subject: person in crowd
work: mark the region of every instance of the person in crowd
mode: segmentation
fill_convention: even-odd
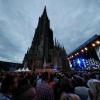
[[[55,80],[56,84],[54,89],[55,99],[56,100],[60,100],[60,94],[61,90],[60,86],[61,78],[62,77],[58,76],[58,80]]]
[[[92,79],[88,80],[87,84],[90,90],[89,92],[89,96],[88,100],[100,100],[100,81],[94,78],[94,76],[89,77]]]
[[[1,87],[0,100],[11,100],[13,92],[15,92],[16,89],[18,84],[17,83],[17,78],[13,76],[10,75],[6,77],[2,82]]]
[[[19,87],[16,91],[13,96],[13,100],[37,100],[35,99],[36,97],[36,92],[35,88],[30,85],[26,84],[28,85],[23,85]]]
[[[37,92],[36,100],[54,100],[54,93],[52,88],[48,83],[49,78],[49,74],[46,72],[44,72],[42,76],[42,83],[37,85],[36,88],[36,94]]]
[[[89,88],[87,88],[87,87],[84,80],[81,78],[80,78],[76,80],[77,82],[77,86],[75,88],[75,94],[80,95],[78,96],[82,99],[80,100],[87,100],[88,98],[89,92]]]
[[[42,83],[42,76],[43,75],[39,74],[37,76],[37,83],[36,84],[38,85]]]
[[[34,84],[34,77],[33,77],[30,75],[26,74],[26,76],[22,77],[21,76],[18,82],[18,85],[14,93],[13,94],[13,100],[35,100],[36,94],[36,90]]]
[[[54,76],[55,75],[51,74],[50,73],[48,83],[51,88],[54,89],[56,84],[56,81],[54,80]]]
[[[37,81],[34,76],[30,76],[29,81],[30,84],[34,87],[36,87],[36,82],[37,84],[36,80]]]
[[[71,89],[72,91],[71,87],[72,88],[70,84],[70,82],[67,78],[63,78],[61,81],[60,86],[62,90],[61,91],[60,100],[80,100],[80,97],[77,95],[73,93],[72,93]]]

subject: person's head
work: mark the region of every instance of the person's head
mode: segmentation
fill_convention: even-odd
[[[78,79],[77,80],[77,85],[80,86],[86,86],[86,84],[84,80],[80,78]]]
[[[42,75],[43,82],[44,81],[48,81],[49,77],[49,76],[48,72],[44,72]]]
[[[23,78],[19,80],[19,84],[17,85],[21,86],[25,85],[29,85],[29,79],[27,78]]]
[[[11,93],[16,89],[18,84],[17,79],[16,77],[12,76],[8,76],[2,81],[1,88],[1,92],[5,94],[10,93]]]
[[[35,88],[34,88],[30,85],[27,85],[23,86],[17,89],[14,95],[13,96],[13,100],[35,100],[36,95],[36,91]]]
[[[89,79],[96,79],[96,78],[95,74],[91,73],[89,77],[91,78]]]
[[[63,78],[61,81],[60,86],[62,90],[62,92],[66,92],[69,93],[73,90],[72,89],[70,82],[67,78]]]
[[[48,82],[50,86],[50,87],[55,88],[56,82],[54,80],[54,76],[55,75],[51,74],[50,73]]]
[[[100,81],[95,79],[92,79],[87,82],[87,86],[89,87],[89,96],[91,97],[90,93],[91,95],[92,93],[92,95],[96,93],[100,93]],[[100,95],[97,95],[97,99],[98,97]],[[92,99],[93,98],[91,98],[91,99]]]
[[[31,85],[34,87],[36,87],[36,79],[35,78],[31,76],[29,80]]]

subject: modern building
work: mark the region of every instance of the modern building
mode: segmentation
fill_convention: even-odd
[[[66,58],[67,55],[65,50],[64,47],[63,48],[55,38],[55,40],[54,42],[53,36],[53,32],[51,28],[50,27],[50,20],[48,18],[46,8],[45,6],[43,13],[39,19],[37,27],[35,31],[34,37],[30,48],[28,49],[26,54],[25,55],[23,62],[24,65],[30,67],[28,68],[32,70],[41,69],[47,69],[49,68],[54,69],[52,68],[59,69],[69,70],[69,65],[65,58]]]
[[[76,70],[92,69],[100,69],[100,35],[94,35],[94,36],[80,46],[67,56],[67,60],[69,60],[70,64],[71,67]]]

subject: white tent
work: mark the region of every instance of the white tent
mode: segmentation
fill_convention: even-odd
[[[21,72],[21,71],[20,67],[19,69],[14,72]]]
[[[25,70],[26,71],[28,71],[26,72],[30,71],[27,67]]]
[[[29,67],[25,68],[23,67],[21,71],[22,72],[28,72],[31,71],[27,68]]]
[[[23,67],[22,69],[20,68],[14,72],[29,72],[32,71],[27,68],[29,67],[26,68]]]
[[[23,67],[21,71],[24,72],[26,71],[24,67]]]

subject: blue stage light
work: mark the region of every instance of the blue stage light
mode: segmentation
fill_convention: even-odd
[[[77,62],[80,66],[81,62],[80,59],[77,59]]]
[[[84,61],[86,60],[82,59],[83,62],[86,62]]]
[[[77,70],[82,70],[86,68],[88,64],[87,60],[83,58],[77,58],[77,57],[73,59],[72,62],[73,67]]]

